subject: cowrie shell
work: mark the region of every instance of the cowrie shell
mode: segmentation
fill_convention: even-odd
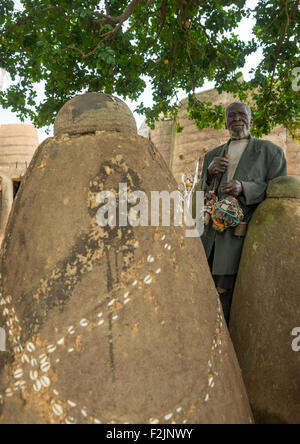
[[[31,380],[36,381],[38,378],[38,372],[36,371],[30,371],[29,375]]]
[[[48,353],[50,353],[50,354],[56,351],[56,346],[54,345],[49,345],[47,348]]]
[[[83,327],[87,327],[89,324],[88,320],[87,319],[83,319],[80,321],[80,325]]]
[[[51,385],[51,382],[49,378],[45,376],[42,376],[40,380],[43,387],[47,388],[48,387]]]
[[[21,361],[23,364],[27,363],[31,362],[30,361],[27,355],[25,354],[21,357]]]
[[[44,354],[39,357],[40,361],[41,364],[45,364],[43,363],[47,362],[48,358],[47,355]]]
[[[26,381],[21,381],[20,384],[21,389],[26,387],[27,385]]]
[[[14,373],[14,377],[15,379],[19,379],[22,378],[23,374],[23,370],[21,369],[17,369]]]
[[[62,406],[58,405],[60,404],[55,404],[52,409],[55,415],[58,416],[62,416],[63,414],[63,410]]]
[[[152,280],[152,278],[149,274],[144,280],[145,283],[147,284],[151,284]]]
[[[77,404],[69,400],[66,402],[68,403],[70,407],[74,408],[78,405]]]
[[[33,343],[28,343],[26,349],[27,347],[28,352],[32,353],[33,352],[35,351],[35,347]]]
[[[41,364],[40,369],[41,367],[42,372],[46,373],[50,370],[51,366],[49,362],[44,362],[46,363]]]
[[[5,393],[6,397],[12,397],[13,395],[13,393],[11,389],[9,388],[7,389],[6,389]]]
[[[33,384],[33,388],[35,392],[39,392],[41,390],[42,386],[41,382],[38,380]]]

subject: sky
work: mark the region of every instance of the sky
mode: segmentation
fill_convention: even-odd
[[[144,92],[140,97],[138,102],[133,102],[128,100],[124,100],[134,114],[137,124],[138,129],[146,118],[135,113],[134,111],[138,104],[143,101],[146,106],[152,106],[152,98],[151,87],[148,82],[147,87]],[[244,19],[240,24],[238,29],[235,31],[243,41],[248,42],[253,37],[252,30],[254,23],[254,21],[250,19]],[[262,58],[262,53],[260,49],[257,53],[253,54],[247,58],[245,66],[242,70],[245,80],[250,79],[250,70],[258,65]],[[12,112],[1,107],[0,107],[0,124],[27,123],[31,123],[30,119],[23,122]],[[40,143],[46,138],[53,135],[53,129],[51,126],[49,136],[46,132],[44,128],[38,130],[39,140]],[[206,82],[202,88],[197,90],[197,92],[209,89],[214,88],[214,82]],[[4,79],[3,89],[7,88],[11,83],[10,79],[7,73]],[[38,96],[41,100],[43,96],[43,85],[37,87]],[[257,2],[256,0],[249,0],[247,5],[254,7]],[[181,101],[186,95],[184,92],[179,92],[178,96]]]

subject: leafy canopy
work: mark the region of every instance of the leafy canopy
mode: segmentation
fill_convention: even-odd
[[[175,98],[180,89],[186,92],[189,99],[188,109],[189,115],[200,129],[210,126],[217,129],[224,127],[224,108],[198,100],[194,90],[204,85],[205,80],[214,80],[219,92],[226,91],[251,104],[254,116],[254,133],[258,136],[269,133],[276,124],[284,125],[295,137],[299,122],[299,89],[292,75],[293,68],[300,66],[299,51],[299,29],[300,23],[299,0],[259,0],[253,10],[247,7],[245,0],[108,0],[100,2],[96,0],[20,0],[17,8],[13,0],[1,0],[0,5],[0,66],[6,69],[14,81],[14,85],[0,93],[0,105],[5,108],[10,107],[22,119],[28,116],[37,127],[51,124],[62,105],[75,95],[87,91],[101,91],[137,101],[146,87],[145,78],[149,78],[153,91],[154,106],[148,109],[141,102],[136,111],[146,115],[148,123],[152,124],[161,117],[177,119],[179,102]],[[260,47],[263,51],[263,60],[253,74],[253,79],[247,82],[238,80],[247,56],[255,52]],[[234,32],[242,19],[253,15],[256,22],[254,29],[255,39],[244,44]],[[38,103],[35,83],[45,82],[45,98],[42,103]]]

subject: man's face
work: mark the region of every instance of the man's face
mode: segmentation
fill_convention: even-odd
[[[252,120],[245,105],[243,104],[233,104],[227,109],[226,120],[226,127],[230,132],[231,135],[237,138],[245,137],[249,135],[249,131],[252,121]]]

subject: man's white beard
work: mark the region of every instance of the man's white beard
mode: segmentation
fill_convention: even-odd
[[[240,129],[238,128],[234,128],[230,130],[229,129],[231,139],[236,140],[237,140],[248,137],[249,135],[249,130],[246,128],[244,127]]]

